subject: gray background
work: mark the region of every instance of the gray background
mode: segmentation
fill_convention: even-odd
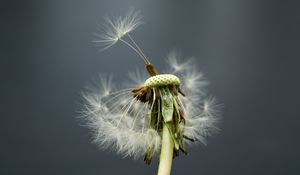
[[[118,44],[106,52],[98,52],[91,42],[94,38],[93,34],[97,29],[97,24],[101,24],[103,16],[107,14],[123,14],[131,6],[142,11],[146,24],[140,27],[133,35],[159,70],[165,67],[164,57],[171,48],[179,48],[186,56],[197,56],[196,63],[210,81],[209,91],[224,104],[223,121],[220,125],[222,132],[209,140],[208,146],[195,146],[189,148],[191,155],[176,158],[173,167],[173,174],[201,174],[205,175],[230,174],[252,175],[257,174],[300,174],[299,99],[300,79],[299,62],[299,39],[300,6],[299,1],[214,0],[200,1],[153,1],[109,0],[105,1],[89,0],[67,0],[45,1],[15,1],[1,2],[1,88],[0,155],[0,174],[22,174],[39,175],[68,174],[72,175],[127,174],[156,174],[157,160],[149,167],[143,164],[142,160],[123,159],[109,151],[102,151],[92,144],[88,130],[80,125],[76,117],[79,110],[80,92],[85,84],[101,73],[113,73],[116,81],[125,80],[127,72],[143,65],[136,55],[125,46]]]

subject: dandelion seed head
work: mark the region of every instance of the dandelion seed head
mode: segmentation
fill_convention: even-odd
[[[92,130],[94,142],[102,148],[109,148],[114,150],[119,154],[125,157],[130,156],[136,158],[143,156],[149,147],[153,148],[154,153],[159,152],[161,143],[161,136],[158,131],[150,127],[150,120],[152,107],[152,103],[143,103],[133,96],[132,92],[133,88],[130,88],[118,91],[113,83],[112,76],[100,75],[98,83],[93,83],[93,87],[89,86],[83,96],[85,101],[84,116],[88,127]],[[201,73],[197,71],[195,67],[189,66],[185,71],[177,72],[176,76],[171,74],[162,74],[148,78],[142,74],[139,70],[129,74],[129,79],[133,80],[133,87],[144,87],[153,88],[165,85],[174,85],[182,87],[187,92],[186,96],[178,96],[178,104],[183,108],[186,124],[181,124],[180,126],[184,135],[205,144],[207,144],[206,137],[217,131],[218,114],[217,110],[218,106],[214,97],[204,97],[202,88],[207,85]],[[184,143],[191,143],[185,140]]]
[[[109,18],[105,18],[106,23],[105,28],[102,34],[96,34],[100,38],[94,42],[106,49],[120,41],[127,45],[141,57],[146,65],[150,77],[144,72],[137,69],[129,74],[130,84],[127,80],[123,85],[130,88],[119,88],[113,83],[112,76],[100,75],[98,80],[88,86],[83,94],[83,107],[82,116],[86,124],[91,130],[93,137],[93,142],[101,148],[109,148],[125,157],[128,156],[138,158],[145,155],[145,162],[151,161],[152,155],[160,151],[162,132],[162,126],[171,121],[175,121],[176,117],[178,122],[172,122],[175,128],[179,128],[178,133],[174,131],[170,131],[174,142],[178,144],[185,154],[185,147],[183,143],[190,143],[196,140],[206,145],[206,137],[217,131],[218,111],[219,106],[214,98],[206,96],[205,88],[208,84],[202,73],[197,70],[192,58],[184,59],[180,53],[174,50],[169,53],[166,60],[169,67],[167,73],[162,74],[158,74],[154,67],[149,61],[141,49],[129,34],[132,31],[142,24],[140,12],[132,9],[123,17],[119,17],[114,19]]]

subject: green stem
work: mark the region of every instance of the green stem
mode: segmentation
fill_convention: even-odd
[[[161,149],[159,163],[158,171],[158,175],[170,175],[171,173],[172,162],[173,158],[173,154],[174,144],[168,128],[166,123],[163,124],[162,136]]]

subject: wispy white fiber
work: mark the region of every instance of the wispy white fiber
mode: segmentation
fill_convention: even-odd
[[[168,72],[173,74],[180,73],[185,70],[189,68],[190,68],[193,58],[188,58],[184,59],[181,53],[181,52],[178,51],[174,49],[168,53],[166,57],[166,61],[169,67]],[[184,60],[186,61],[183,61]]]
[[[145,82],[146,79],[150,77],[149,76],[146,71],[146,70],[143,71],[137,68],[137,69],[134,70],[136,71],[132,71],[128,73],[129,78],[129,82],[126,82],[126,84],[130,87],[136,87],[143,86]]]
[[[196,108],[190,109],[187,114],[187,123],[184,127],[183,130],[185,135],[189,136],[189,137],[197,140],[204,144],[206,144],[206,138],[212,134],[220,130],[217,128],[217,124],[219,121],[219,111],[221,106],[218,104],[216,99],[212,97],[208,97],[200,103],[198,108]]]
[[[124,156],[131,156],[137,158],[144,155],[149,147],[153,147],[155,152],[159,151],[161,138],[155,130],[149,128],[149,115],[150,113],[148,104],[144,104],[136,100],[132,97],[131,89],[126,89],[118,91],[112,92],[107,88],[110,84],[111,81],[108,76],[100,76],[99,84],[87,86],[87,91],[83,93],[84,104],[83,113],[82,115],[86,122],[87,126],[91,129],[93,136],[93,140],[100,148],[109,148]]]
[[[211,97],[206,97],[206,88],[209,83],[205,78],[202,72],[198,71],[197,67],[195,65],[194,58],[184,59],[180,52],[173,50],[167,55],[166,60],[170,70],[175,74],[181,79],[181,88],[185,94],[185,96],[178,96],[181,102],[185,109],[185,113],[187,118],[187,125],[183,126],[184,134],[189,137],[197,140],[206,145],[206,137],[218,130],[216,126],[219,120],[219,110],[220,106],[215,98]]]
[[[136,29],[138,27],[144,23],[141,21],[142,17],[140,11],[135,11],[132,7],[127,13],[125,16],[116,17],[112,19],[108,17],[105,17],[105,22],[104,27],[100,34],[96,34],[97,38],[97,39],[93,41],[97,45],[101,47],[101,50],[104,50],[110,47],[116,43],[125,35]]]
[[[175,50],[172,50],[167,56],[166,60],[169,68],[166,70],[171,70],[172,73],[175,74],[181,78],[181,86],[183,90],[187,93],[191,95],[197,95],[195,96],[204,95],[205,93],[205,89],[206,87],[209,83],[204,77],[203,73],[199,71],[195,65],[194,58],[186,58],[182,57],[181,53]]]

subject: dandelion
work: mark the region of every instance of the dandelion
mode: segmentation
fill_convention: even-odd
[[[130,10],[125,17],[119,17],[114,20],[106,19],[108,27],[95,43],[103,43],[103,48],[106,49],[119,41],[123,43],[133,50],[145,63],[146,69],[150,76],[145,76],[138,70],[129,74],[129,77],[135,85],[126,83],[128,87],[118,90],[113,83],[111,76],[101,75],[99,83],[95,83],[89,86],[83,94],[84,101],[82,114],[88,126],[93,133],[93,141],[102,148],[111,148],[125,157],[130,156],[136,158],[144,157],[145,164],[150,164],[154,155],[159,155],[159,160],[158,175],[170,175],[173,157],[178,156],[180,153],[187,154],[187,150],[186,145],[198,142],[206,144],[206,137],[217,131],[216,124],[218,120],[218,113],[216,100],[211,97],[207,98],[203,89],[208,83],[193,65],[191,60],[182,62],[180,56],[177,52],[173,51],[167,56],[167,62],[169,66],[170,73],[160,74],[151,63],[129,33],[135,29],[142,23],[139,11]]]

